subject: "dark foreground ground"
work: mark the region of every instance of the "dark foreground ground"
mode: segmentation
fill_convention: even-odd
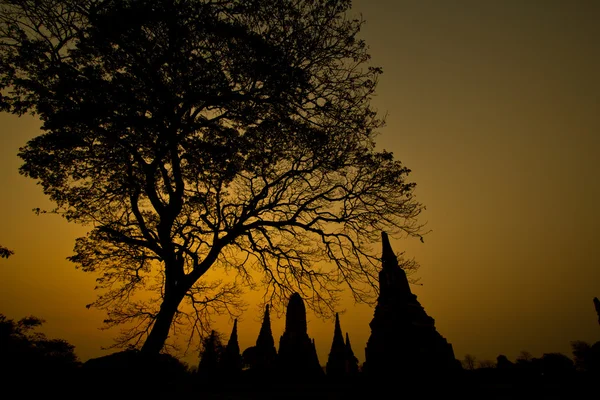
[[[109,373],[105,372],[83,376],[79,372],[73,375],[54,376],[50,373],[35,380],[14,379],[6,382],[5,388],[10,388],[9,393],[21,393],[26,398],[57,396],[61,398],[125,398],[129,399],[146,398],[176,399],[239,400],[311,399],[336,400],[361,399],[447,399],[476,400],[541,399],[600,399],[600,378],[580,374],[567,377],[513,377],[507,378],[494,373],[486,374],[464,373],[451,379],[441,378],[419,380],[409,377],[398,376],[379,380],[367,380],[359,377],[343,382],[331,382],[324,380],[312,383],[304,383],[289,377],[285,380],[266,377],[260,382],[240,380],[236,382],[219,380],[205,381],[189,375],[184,379],[169,379],[163,376],[144,377],[138,374],[123,370]]]
[[[427,376],[413,372],[363,375],[359,374],[351,378],[332,380],[324,375],[307,379],[296,373],[285,372],[275,369],[260,373],[249,371],[230,373],[210,370],[200,375],[192,372],[173,357],[165,355],[146,356],[138,352],[127,351],[87,361],[83,364],[7,363],[0,376],[5,394],[12,394],[8,398],[35,398],[150,399],[265,400],[285,399],[296,400],[312,399],[320,400],[383,399],[440,399],[483,400],[534,399],[547,400],[600,399],[600,371],[590,372],[577,371],[571,366],[556,365],[552,368],[539,369],[533,362],[526,367],[490,368],[469,371],[458,369],[453,372]]]

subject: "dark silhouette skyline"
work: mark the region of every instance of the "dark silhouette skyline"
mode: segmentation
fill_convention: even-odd
[[[435,328],[434,319],[427,314],[411,290],[405,272],[400,266],[396,255],[393,251],[386,232],[382,232],[381,269],[379,273],[380,292],[375,309],[373,318],[370,323],[371,333],[366,346],[364,368],[367,373],[375,375],[390,375],[417,376],[434,373],[449,374],[460,368],[460,364],[455,358],[452,346]]]
[[[527,393],[550,394],[560,399],[590,391],[600,378],[600,341],[592,344],[577,340],[571,343],[573,359],[561,353],[545,353],[538,359],[525,352],[514,363],[504,355],[498,355],[495,362],[466,356],[463,369],[455,358],[450,344],[436,331],[433,319],[429,317],[410,290],[406,276],[399,264],[386,233],[381,233],[380,292],[370,325],[372,333],[365,349],[366,361],[360,368],[352,349],[348,333],[343,337],[339,313],[335,315],[330,351],[326,365],[320,365],[313,339],[309,338],[305,304],[299,292],[293,293],[288,300],[285,318],[286,325],[277,349],[272,335],[269,305],[265,306],[263,321],[254,346],[241,353],[238,341],[238,320],[235,319],[226,346],[221,334],[214,330],[204,339],[197,370],[191,370],[174,357],[166,354],[152,355],[132,349],[79,363],[72,345],[60,340],[47,340],[44,335],[31,333],[44,322],[36,317],[24,318],[17,322],[0,315],[0,364],[13,367],[8,375],[16,381],[43,377],[50,386],[59,379],[57,374],[78,380],[70,389],[40,389],[38,394],[65,393],[102,382],[104,386],[97,393],[111,393],[117,386],[122,394],[134,395],[169,394],[195,394],[206,397],[227,394],[233,398],[298,395],[302,397],[326,399],[335,394],[348,398],[379,396],[398,388],[398,380],[409,384],[403,390],[404,395],[439,396],[453,396],[468,390],[484,390],[491,394],[511,398]]]

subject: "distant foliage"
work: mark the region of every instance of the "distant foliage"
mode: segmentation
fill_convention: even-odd
[[[575,368],[580,371],[595,373],[600,373],[600,340],[592,345],[584,341],[572,341],[571,345]]]
[[[43,333],[35,331],[46,321],[34,316],[29,316],[16,321],[0,313],[0,363],[4,371],[9,371],[13,374],[18,374],[25,371],[30,372],[40,371],[55,372],[62,369],[71,368],[79,365],[79,360],[75,353],[75,347],[63,339],[48,339]]]
[[[464,369],[469,370],[473,370],[477,367],[477,362],[476,357],[470,354],[466,354],[464,359],[461,362],[462,365]]]
[[[494,361],[490,360],[481,360],[479,361],[478,362],[478,368],[481,369],[487,369],[496,368],[496,364]]]
[[[5,247],[0,245],[0,258],[7,258],[10,256],[14,254],[14,252]]]
[[[574,363],[572,359],[565,355],[561,353],[544,353],[541,359],[541,370],[544,375],[550,377],[562,377],[567,376],[575,371]]]
[[[200,361],[198,367],[198,374],[201,379],[208,381],[220,377],[222,370],[222,364],[225,352],[225,347],[223,344],[223,339],[221,334],[213,330],[210,335],[202,340],[202,349],[200,355]]]

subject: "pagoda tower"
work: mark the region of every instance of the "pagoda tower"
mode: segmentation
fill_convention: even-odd
[[[344,343],[344,338],[342,332],[339,319],[339,315],[337,312],[335,323],[333,340],[326,367],[326,373],[329,378],[337,379],[353,375],[358,372],[358,361],[353,353],[348,335],[346,332],[346,340]]]
[[[358,360],[355,355],[352,349],[348,333],[346,331],[346,340],[345,344],[346,352],[346,374],[350,376],[354,376],[354,375],[358,374]]]
[[[237,319],[235,319],[231,334],[223,355],[222,361],[222,365],[223,371],[226,375],[235,375],[241,372],[242,366],[242,359],[241,355],[238,341],[237,328]]]
[[[338,378],[346,375],[346,346],[342,332],[339,319],[339,314],[336,313],[334,332],[331,349],[329,353],[328,360],[326,368],[327,377]]]
[[[387,234],[382,232],[382,268],[379,274],[380,292],[372,321],[370,322],[371,334],[368,340],[365,351],[366,360],[363,369],[370,376],[392,375],[401,376],[422,376],[453,371],[460,368],[460,362],[455,359],[452,345],[436,331],[434,319],[427,314],[415,295],[411,292],[406,274],[399,264],[396,256],[391,247]]]
[[[307,331],[306,311],[303,299],[297,292],[291,295],[287,308],[285,330],[280,339],[278,359],[279,371],[281,375],[291,377],[318,377],[323,375],[323,371],[319,363],[314,341],[309,338]]]
[[[271,327],[269,309],[269,305],[266,305],[264,316],[260,331],[256,342],[254,354],[254,368],[260,370],[265,370],[274,369],[277,357],[277,352],[275,348]]]

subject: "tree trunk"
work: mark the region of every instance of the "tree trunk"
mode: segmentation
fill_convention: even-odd
[[[183,297],[176,296],[176,297],[169,300],[165,299],[162,304],[153,326],[141,350],[144,354],[158,354],[162,349],[168,337],[169,332],[174,316]]]

